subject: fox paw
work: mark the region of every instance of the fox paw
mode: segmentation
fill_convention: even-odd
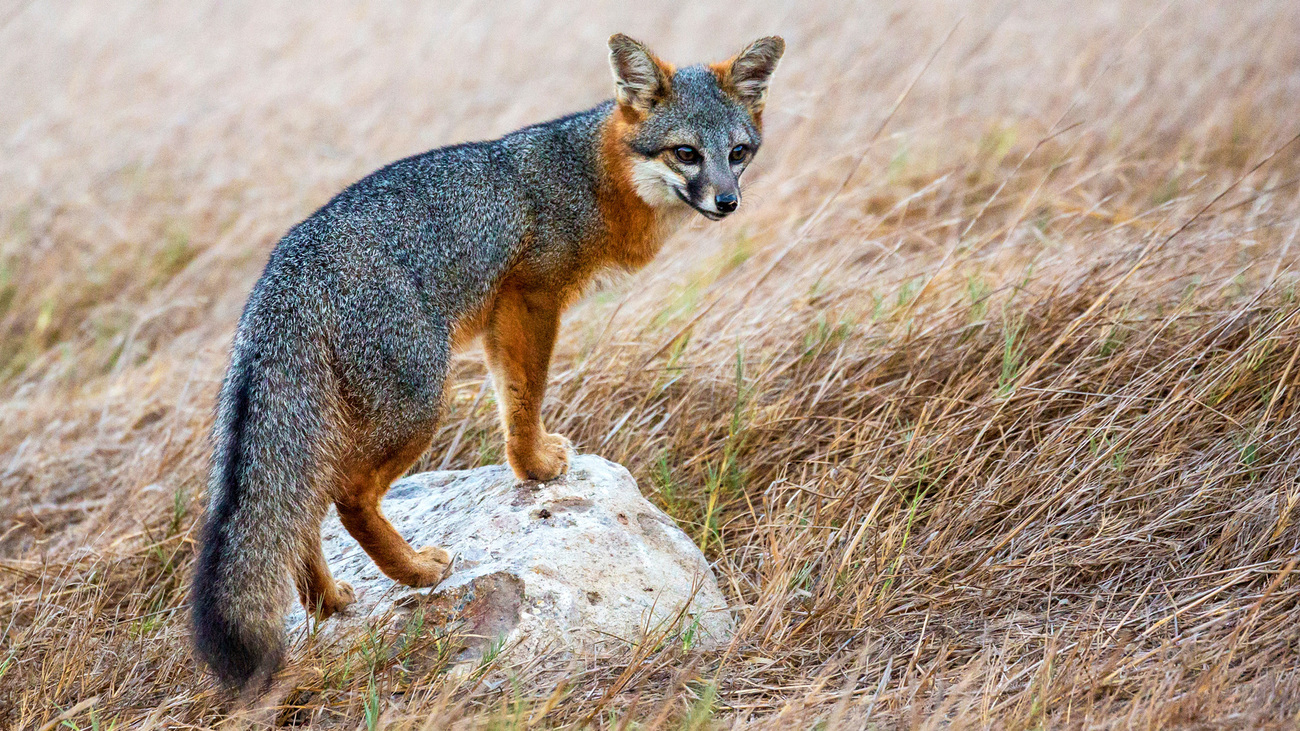
[[[508,457],[512,468],[520,479],[543,481],[554,479],[567,472],[572,445],[568,439],[560,434],[546,434],[529,444],[508,444]]]
[[[335,581],[335,595],[331,601],[321,601],[318,607],[312,612],[318,621],[323,621],[344,609],[355,602],[355,593],[353,588],[349,583],[342,581]]]
[[[426,546],[416,552],[416,556],[413,562],[415,571],[411,581],[405,583],[414,588],[419,588],[437,586],[451,571],[452,556],[444,549],[434,546]]]
[[[352,604],[356,601],[355,592],[351,584],[345,581],[336,581],[336,589],[338,600],[335,606],[336,611],[343,609]]]

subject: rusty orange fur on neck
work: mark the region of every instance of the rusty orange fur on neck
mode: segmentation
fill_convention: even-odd
[[[633,181],[633,152],[629,143],[641,121],[640,113],[630,107],[621,105],[614,109],[603,123],[599,147],[602,177],[597,197],[600,210],[605,222],[605,240],[599,243],[599,255],[607,263],[631,269],[638,268],[648,263],[658,251],[663,237],[659,220],[660,214],[637,193]]]

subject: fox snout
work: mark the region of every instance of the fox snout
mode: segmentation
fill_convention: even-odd
[[[735,211],[739,204],[739,197],[738,193],[732,193],[728,193],[716,195],[714,201],[716,207],[720,213],[725,215]]]
[[[739,165],[735,153],[729,153],[725,146],[720,151],[696,152],[691,147],[693,155],[687,157],[687,162],[683,164],[681,151],[677,152],[677,171],[684,183],[676,188],[677,196],[685,203],[710,220],[720,220],[738,209],[741,198],[738,173],[744,168]]]
[[[718,220],[736,211],[740,201],[740,194],[738,176],[728,165],[716,164],[707,167],[699,176],[703,195],[697,200],[692,202],[695,208],[712,220]]]
[[[687,200],[696,210],[711,220],[720,220],[737,210],[740,200],[739,190],[734,188],[725,192],[719,191],[714,193],[710,202],[706,196],[704,200],[697,202]]]
[[[718,184],[710,183],[702,178],[689,180],[684,189],[676,189],[679,198],[685,203],[710,220],[720,220],[737,210],[741,198],[738,182],[733,178],[729,181]]]

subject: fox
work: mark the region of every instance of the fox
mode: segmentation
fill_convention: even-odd
[[[435,587],[450,573],[452,558],[443,546],[410,546],[381,512],[380,501],[393,481],[413,466],[435,438],[450,354],[480,342],[497,399],[509,466],[520,480],[548,481],[566,473],[572,447],[567,437],[547,431],[540,418],[560,316],[600,271],[641,269],[656,256],[668,236],[696,214],[717,222],[737,211],[741,198],[740,177],[758,152],[769,82],[786,47],[780,36],[761,37],[724,62],[676,68],[627,35],[614,34],[608,43],[615,97],[582,112],[520,129],[494,140],[451,145],[396,161],[356,182],[288,231],[274,247],[239,319],[215,407],[205,513],[191,586],[191,627],[196,654],[224,686],[240,692],[269,685],[285,656],[284,619],[295,587],[302,606],[322,622],[355,600],[352,586],[333,578],[321,549],[321,524],[331,504],[345,528],[386,576],[408,587]]]

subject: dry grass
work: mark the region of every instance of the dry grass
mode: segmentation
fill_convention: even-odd
[[[275,238],[342,186],[385,161],[439,144],[487,136],[591,104],[609,93],[602,39],[617,29],[645,38],[674,61],[720,57],[759,33],[783,32],[791,46],[771,94],[768,135],[741,216],[720,225],[692,224],[648,270],[591,295],[568,318],[547,407],[549,422],[585,449],[628,464],[646,492],[707,549],[743,628],[726,653],[701,655],[677,642],[647,643],[618,662],[520,666],[505,653],[484,673],[461,680],[442,672],[447,636],[432,627],[327,648],[301,641],[272,715],[284,722],[387,728],[469,727],[750,728],[1293,728],[1300,723],[1300,358],[1299,278],[1300,142],[1264,161],[1300,129],[1300,5],[1286,0],[1187,3],[923,3],[596,7],[501,2],[461,8],[378,6],[12,3],[0,12],[0,394],[0,728],[205,727],[220,723],[222,701],[188,652],[183,607],[202,482],[209,411],[237,313]],[[500,442],[476,358],[459,360],[445,423],[424,466],[467,467],[499,460]]]

